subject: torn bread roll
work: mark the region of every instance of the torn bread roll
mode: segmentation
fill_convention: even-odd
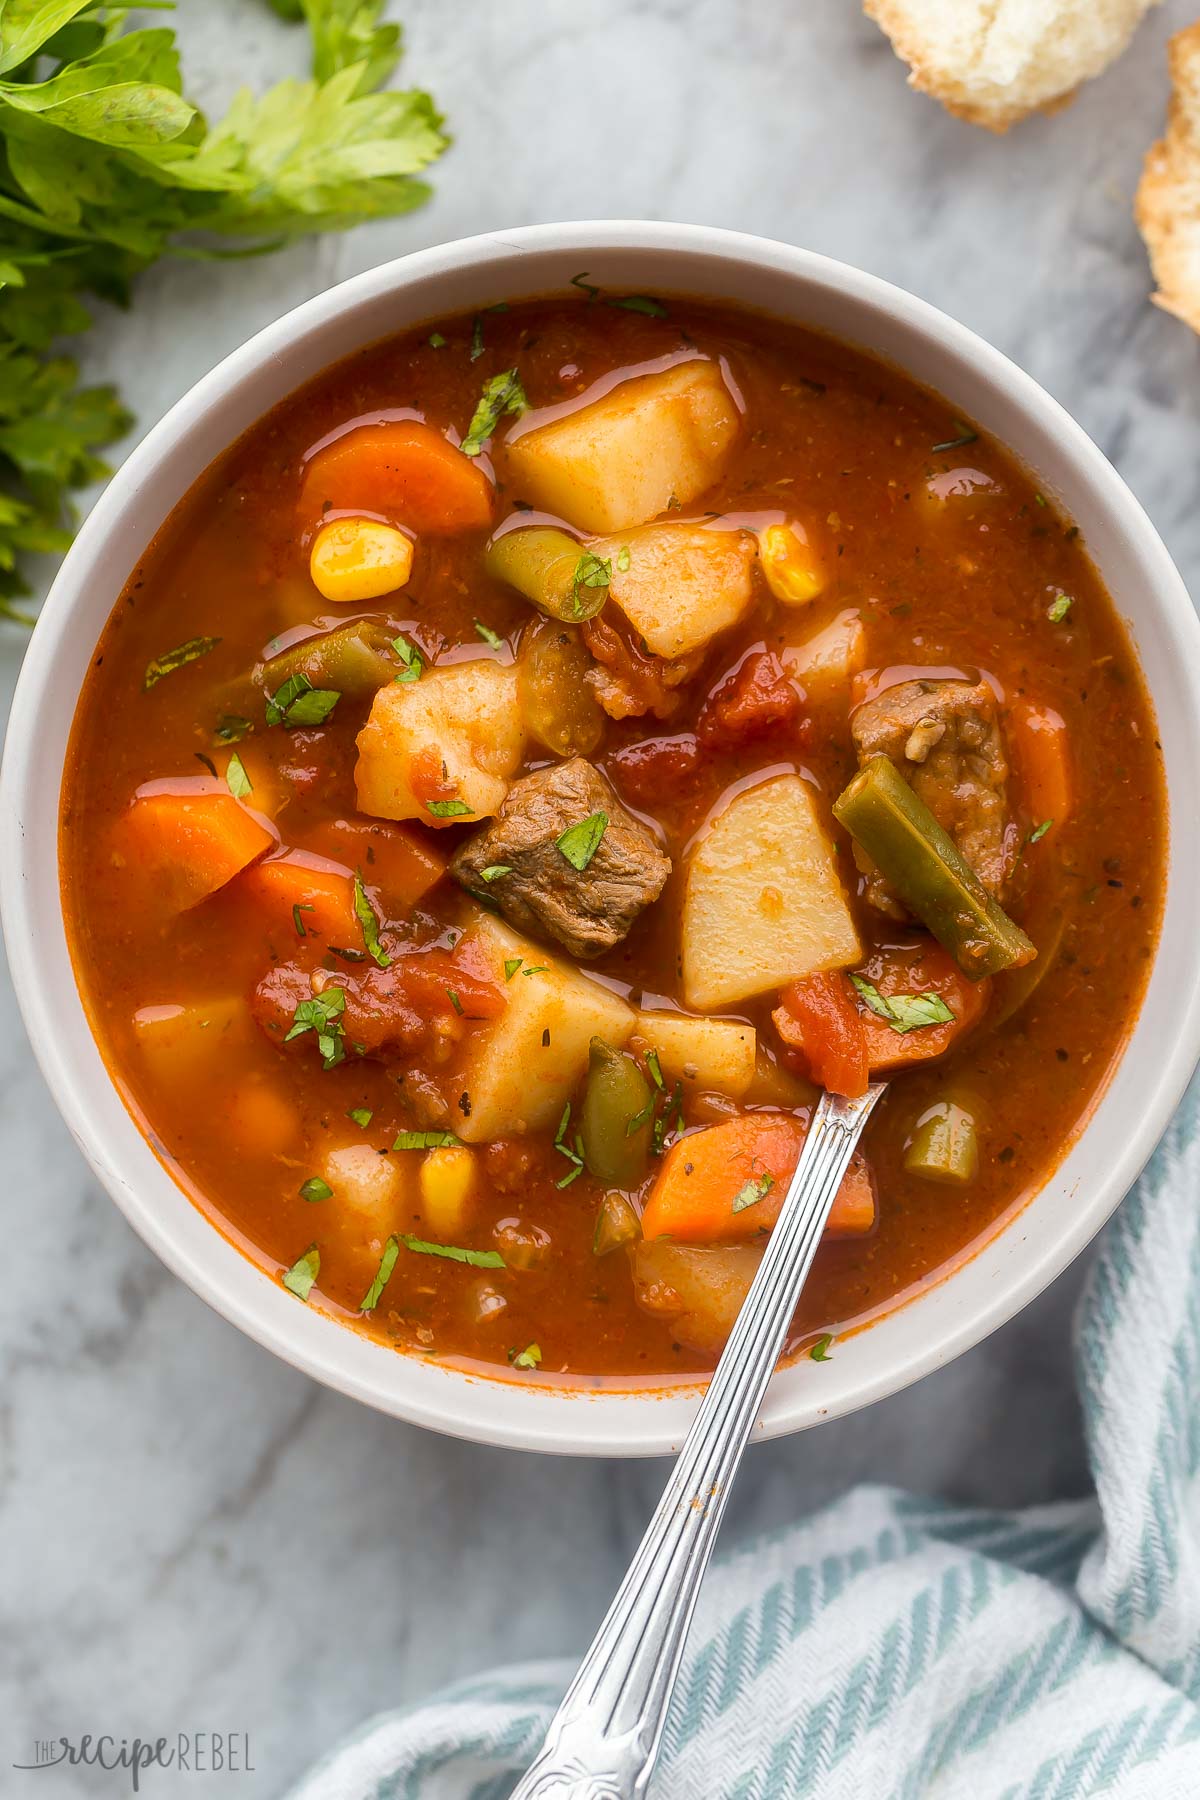
[[[1200,22],[1173,36],[1168,49],[1172,86],[1165,136],[1148,151],[1136,198],[1136,220],[1147,247],[1158,290],[1153,296],[1155,303],[1200,332]]]
[[[938,99],[953,114],[999,133],[1033,112],[1053,110],[1071,99],[1079,85],[1101,73],[1126,47],[1143,15],[1159,0],[864,0],[865,11],[887,34],[898,56],[910,65],[910,84]]]

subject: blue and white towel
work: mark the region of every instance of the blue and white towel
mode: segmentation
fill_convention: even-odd
[[[1096,1488],[1096,1500],[1007,1513],[959,1509],[878,1488],[860,1488],[811,1520],[744,1548],[714,1565],[704,1589],[666,1734],[654,1792],[669,1800],[1055,1800],[1117,1795],[1122,1800],[1200,1800],[1200,1083],[1195,1086],[1140,1182],[1107,1230],[1079,1311],[1076,1359]],[[376,1718],[307,1777],[292,1800],[502,1800],[535,1753],[573,1667],[558,1661],[505,1669],[455,1685],[419,1708]]]

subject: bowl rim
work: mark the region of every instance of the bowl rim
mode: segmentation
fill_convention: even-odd
[[[866,271],[775,240],[708,226],[612,220],[551,223],[480,234],[408,254],[361,273],[299,305],[249,338],[184,393],[132,451],[98,499],[55,578],[16,685],[0,774],[0,910],[20,1012],[51,1094],[96,1176],[155,1254],[224,1318],[313,1378],[395,1416],[473,1441],[559,1453],[644,1456],[676,1449],[698,1399],[697,1384],[613,1392],[498,1381],[395,1352],[314,1309],[297,1306],[257,1268],[223,1234],[159,1163],[102,1062],[68,961],[72,1008],[49,966],[56,945],[30,875],[51,857],[58,882],[58,813],[51,835],[29,803],[39,756],[37,723],[98,556],[120,530],[159,457],[186,444],[233,399],[241,383],[299,346],[316,329],[433,276],[479,278],[492,266],[532,252],[571,256],[629,253],[708,259],[798,278],[888,318],[981,374],[1029,423],[1054,436],[1063,461],[1091,488],[1144,569],[1150,608],[1178,651],[1187,701],[1181,722],[1200,746],[1200,625],[1180,575],[1142,507],[1081,426],[1012,360],[930,303]],[[1040,1248],[1014,1258],[982,1303],[926,1334],[925,1341],[829,1393],[776,1380],[756,1435],[775,1437],[851,1411],[896,1392],[976,1344],[1032,1300],[1085,1247],[1135,1180],[1179,1101],[1200,1054],[1200,941],[1188,966],[1172,972],[1175,1031],[1143,1076],[1138,1108],[1087,1194],[1072,1191],[1070,1212],[1045,1233]],[[147,1156],[222,1253],[205,1252],[153,1188]],[[977,1248],[968,1265],[1000,1237],[1028,1242],[1017,1218]],[[1176,804],[1171,811],[1171,860],[1184,821]],[[164,520],[139,533],[130,566]],[[260,1289],[235,1275],[233,1263],[260,1279]],[[349,1344],[372,1344],[374,1358],[351,1352]],[[281,390],[279,399],[312,378],[300,375]],[[372,340],[349,341],[331,362]],[[98,1093],[94,1064],[104,1070],[104,1095]],[[1163,934],[1175,884],[1169,879]],[[934,1286],[955,1281],[958,1266]]]

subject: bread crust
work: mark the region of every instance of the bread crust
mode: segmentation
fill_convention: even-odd
[[[923,35],[913,12],[914,0],[863,0],[864,12],[883,29],[898,57],[909,65],[909,85],[937,99],[950,114],[998,134],[1005,134],[1015,123],[1037,112],[1048,116],[1070,105],[1085,80],[1092,78],[1125,49],[1129,37],[1115,41],[1110,55],[1100,67],[1089,68],[1059,93],[1024,101],[1015,95],[1009,105],[996,100],[969,100],[962,91],[971,84],[969,72],[956,70],[946,62],[937,45]],[[1003,0],[995,0],[990,18],[980,24],[983,36],[994,22]],[[1141,0],[1142,15],[1159,0]]]
[[[1147,152],[1135,201],[1135,219],[1148,251],[1157,290],[1152,296],[1154,303],[1200,332],[1200,27],[1200,22],[1172,36],[1167,51],[1172,87],[1164,135]]]

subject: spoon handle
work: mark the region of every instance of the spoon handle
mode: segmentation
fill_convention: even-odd
[[[861,1099],[849,1100],[826,1093],[821,1098],[765,1253],[662,1497],[617,1594],[549,1728],[540,1754],[512,1792],[511,1800],[639,1800],[649,1784],[696,1601],[734,1477],[772,1375],[834,1199],[864,1125],[885,1084],[875,1083]]]

